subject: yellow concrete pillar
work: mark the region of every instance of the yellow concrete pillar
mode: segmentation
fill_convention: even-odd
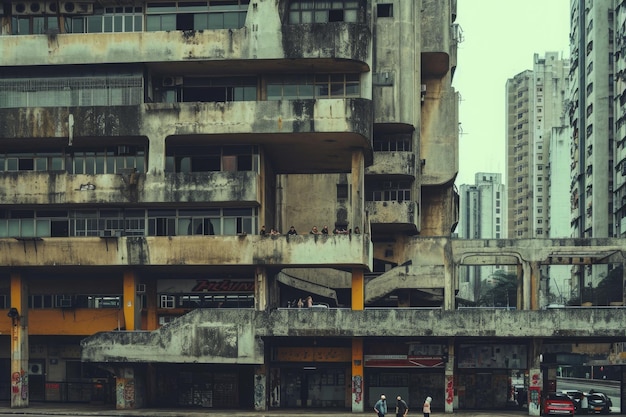
[[[358,268],[354,268],[352,271],[351,299],[351,304],[352,310],[356,310],[360,311],[364,310],[364,276],[363,269]]]
[[[11,307],[8,313],[11,321],[11,408],[24,408],[29,406],[28,373],[29,352],[28,339],[28,315],[27,290],[25,279],[18,273],[11,273],[10,280],[10,297]]]
[[[137,318],[137,305],[136,283],[137,285],[136,275],[134,271],[129,270],[124,272],[123,277],[123,308],[125,324],[125,330],[130,331],[139,330],[141,326],[140,322]]]
[[[359,338],[352,338],[352,377],[351,375],[352,382],[352,412],[364,412],[364,404],[365,398],[364,394],[365,390],[364,383],[364,366],[363,343],[363,339]]]

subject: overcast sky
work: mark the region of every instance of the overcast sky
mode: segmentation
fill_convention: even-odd
[[[460,93],[459,114],[460,127],[462,132],[459,136],[459,174],[456,181],[457,185],[474,183],[474,175],[478,172],[500,172],[505,183],[505,86],[508,79],[523,71],[532,69],[534,52],[542,56],[548,51],[560,52],[563,58],[569,58],[569,22],[570,0],[457,0],[457,21],[463,32],[464,41],[458,45],[458,55],[457,66],[452,85]]]

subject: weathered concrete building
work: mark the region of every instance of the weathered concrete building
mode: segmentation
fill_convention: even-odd
[[[600,332],[608,340],[624,338],[624,330],[613,319],[623,311],[540,312],[536,296],[540,263],[574,258],[577,263],[620,256],[619,242],[458,241],[448,238],[457,218],[457,198],[453,185],[457,170],[457,95],[451,87],[458,37],[455,0],[350,0],[230,0],[147,2],[53,2],[19,0],[2,2],[0,56],[0,305],[9,317],[0,326],[0,372],[12,377],[0,389],[14,407],[27,407],[30,401],[112,401],[119,409],[147,406],[237,408],[331,407],[365,411],[381,392],[403,394],[414,408],[429,394],[439,409],[474,408],[478,395],[464,388],[480,375],[481,392],[494,394],[493,408],[503,406],[508,394],[507,373],[536,371],[542,342],[565,335],[585,340]],[[517,265],[520,271],[519,311],[455,311],[459,267],[480,264]],[[594,320],[598,327],[580,329],[577,320]],[[493,364],[475,353],[493,351]],[[308,233],[314,228],[332,230],[328,235]],[[297,306],[312,294],[312,308]],[[299,234],[287,234],[292,224]]]

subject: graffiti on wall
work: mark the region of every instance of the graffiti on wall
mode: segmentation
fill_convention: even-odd
[[[22,368],[19,372],[13,372],[11,379],[11,388],[12,402],[17,402],[26,401],[28,398],[28,374]]]
[[[355,404],[359,404],[362,400],[362,393],[363,389],[362,382],[362,376],[360,375],[354,375],[352,378],[352,388],[353,400]]]
[[[135,384],[133,379],[119,378],[118,377],[116,385],[116,405],[118,409],[131,409],[135,407]]]
[[[454,398],[454,379],[452,375],[447,375],[446,378],[446,404],[451,405],[453,404]]]
[[[254,394],[254,399],[255,409],[265,409],[265,385],[266,380],[265,376],[261,375],[256,375],[255,379]]]

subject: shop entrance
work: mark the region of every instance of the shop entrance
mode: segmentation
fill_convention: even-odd
[[[286,408],[345,408],[346,394],[345,369],[329,368],[304,367],[297,369],[283,369],[281,373],[282,374],[281,397],[281,407]]]

